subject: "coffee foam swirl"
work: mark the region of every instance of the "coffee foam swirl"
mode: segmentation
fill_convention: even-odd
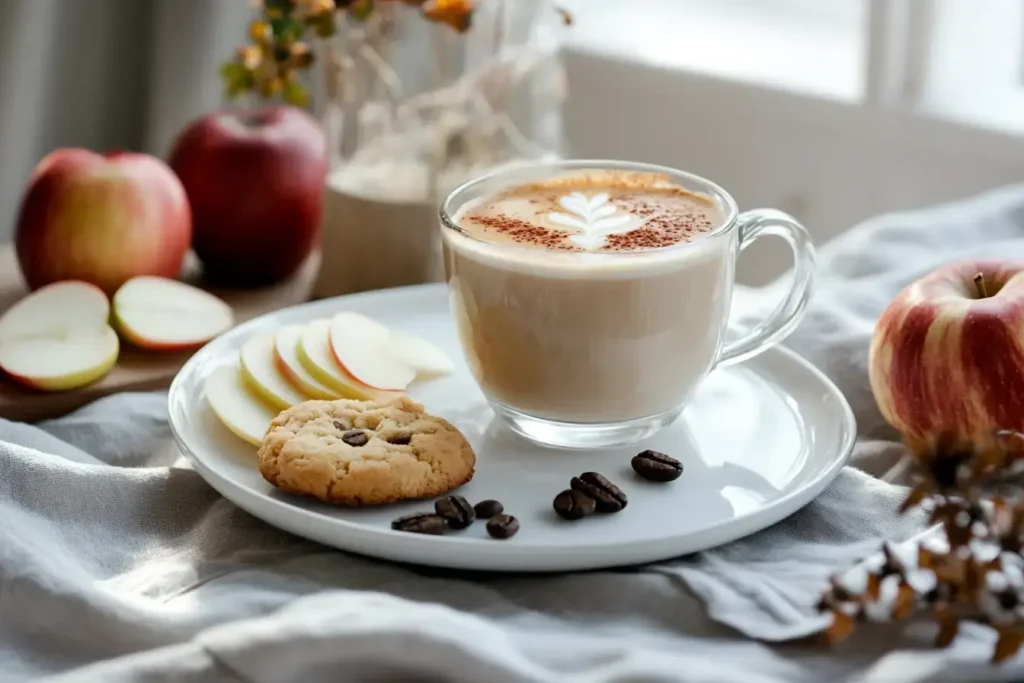
[[[653,173],[595,170],[563,175],[538,182],[512,186],[467,204],[455,216],[456,223],[470,235],[489,242],[510,243],[552,251],[637,251],[661,248],[688,241],[714,230],[722,221],[722,210],[712,197],[691,192],[670,182],[666,175]]]
[[[548,220],[554,224],[580,230],[568,237],[569,241],[586,249],[593,249],[604,245],[609,234],[626,231],[632,228],[633,217],[623,213],[619,213],[617,207],[609,202],[609,193],[603,192],[589,197],[578,191],[559,198],[559,204],[570,213],[552,212],[547,215]]]

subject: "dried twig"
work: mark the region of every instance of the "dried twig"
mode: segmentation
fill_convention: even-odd
[[[870,617],[899,621],[916,612],[926,611],[937,624],[936,646],[947,647],[955,640],[961,622],[968,621],[989,625],[999,635],[991,660],[998,663],[1014,656],[1024,643],[1024,502],[1015,498],[990,495],[991,488],[1016,470],[1024,457],[1024,433],[1004,429],[973,444],[955,444],[946,439],[910,444],[915,456],[915,480],[900,510],[925,509],[940,535],[921,538],[902,553],[885,543],[881,555],[833,578],[818,607],[832,614],[832,623],[823,635],[828,644],[838,644],[853,632],[856,622]]]

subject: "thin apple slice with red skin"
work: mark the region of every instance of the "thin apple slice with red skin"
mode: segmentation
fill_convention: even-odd
[[[331,346],[335,359],[352,378],[369,387],[382,391],[403,391],[416,377],[416,370],[401,360],[393,351],[391,343],[391,332],[387,327],[367,316],[352,312],[340,312],[330,320],[330,336]]]
[[[234,435],[255,446],[260,446],[271,422],[278,414],[274,408],[260,400],[248,390],[238,367],[231,365],[226,365],[215,370],[206,380],[204,388],[206,398],[215,415]]]
[[[110,307],[106,295],[93,285],[77,281],[65,281],[40,288],[11,307],[0,319],[0,368],[12,378],[26,386],[51,391],[71,390],[88,384],[106,375],[116,362],[119,352],[119,342],[116,334],[107,324]]]
[[[118,290],[113,299],[114,325],[126,340],[137,346],[151,350],[172,351],[191,349],[202,345],[233,326],[233,312],[230,306],[215,296],[196,287],[171,279],[151,276],[140,276],[128,281]]]
[[[314,399],[333,400],[342,397],[342,393],[333,389],[319,380],[305,368],[299,356],[299,347],[305,325],[287,325],[278,330],[275,336],[275,357],[277,365],[282,375],[295,387],[306,395]]]
[[[345,398],[374,401],[378,403],[387,403],[401,396],[403,392],[388,392],[376,390],[362,384],[347,374],[334,357],[330,342],[330,320],[323,319],[313,321],[307,325],[303,332],[298,349],[298,356],[304,367],[320,381],[338,392]]]
[[[452,373],[454,368],[452,361],[440,348],[424,339],[406,332],[398,330],[392,330],[390,339],[392,350],[396,357],[404,363],[414,369],[417,379],[427,379],[444,376]]]
[[[266,402],[281,410],[303,402],[308,399],[287,381],[279,369],[276,360],[274,348],[275,331],[254,334],[243,346],[239,355],[239,362],[243,378],[251,390]]]

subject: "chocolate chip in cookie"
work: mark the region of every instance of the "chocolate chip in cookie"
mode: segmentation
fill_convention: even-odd
[[[366,445],[370,439],[364,430],[351,430],[342,435],[342,441],[353,447],[358,447]]]
[[[412,438],[412,434],[408,432],[399,432],[387,439],[388,442],[395,445],[410,445]]]

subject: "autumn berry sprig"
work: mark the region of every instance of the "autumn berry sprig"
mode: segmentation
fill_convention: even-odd
[[[260,16],[249,25],[248,34],[249,42],[237,49],[234,59],[223,65],[222,73],[227,95],[232,98],[248,93],[256,93],[265,99],[280,97],[289,103],[299,106],[308,106],[309,95],[300,75],[314,63],[315,58],[309,42],[311,38],[329,38],[336,33],[342,16],[351,17],[358,21],[367,21],[379,5],[399,4],[417,7],[428,21],[448,25],[460,33],[469,30],[478,0],[256,0]]]
[[[831,614],[831,623],[824,635],[826,643],[835,644],[850,636],[857,622],[866,619],[900,621],[923,609],[937,624],[936,646],[945,648],[953,642],[963,621],[987,624],[999,634],[991,660],[998,663],[1015,655],[1024,643],[1024,502],[1016,495],[990,495],[994,489],[1016,474],[1024,458],[1024,433],[1002,429],[978,444],[955,444],[946,439],[910,444],[915,456],[915,482],[900,512],[919,507],[929,514],[929,523],[939,525],[945,537],[936,543],[920,542],[908,556],[885,544],[880,555],[839,576],[833,577],[818,606]]]

